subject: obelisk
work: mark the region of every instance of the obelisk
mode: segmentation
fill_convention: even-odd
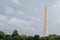
[[[48,36],[48,14],[47,5],[45,3],[44,8],[44,36]]]

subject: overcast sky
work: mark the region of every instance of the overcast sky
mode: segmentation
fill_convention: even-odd
[[[44,33],[43,28],[44,30],[43,26],[44,27],[43,23],[44,21],[43,17],[44,19],[44,0],[0,0],[0,31],[2,31],[9,34],[13,32],[12,31],[15,29],[18,30],[19,34],[30,35],[36,35],[34,34],[43,35]],[[60,0],[46,0],[46,2],[48,9],[48,28],[49,34],[60,34]]]

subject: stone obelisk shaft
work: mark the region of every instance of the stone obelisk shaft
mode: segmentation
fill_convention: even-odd
[[[47,6],[45,4],[44,11],[44,36],[48,36],[48,15]]]

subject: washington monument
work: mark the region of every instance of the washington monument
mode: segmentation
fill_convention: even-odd
[[[44,36],[48,36],[48,12],[46,3],[45,1],[44,8]]]

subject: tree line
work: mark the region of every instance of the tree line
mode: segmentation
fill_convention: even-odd
[[[52,34],[54,35],[49,35],[45,37],[41,37],[38,35],[31,36],[21,35],[18,34],[17,30],[14,30],[12,34],[5,34],[4,32],[0,31],[0,40],[60,40],[60,35]]]

